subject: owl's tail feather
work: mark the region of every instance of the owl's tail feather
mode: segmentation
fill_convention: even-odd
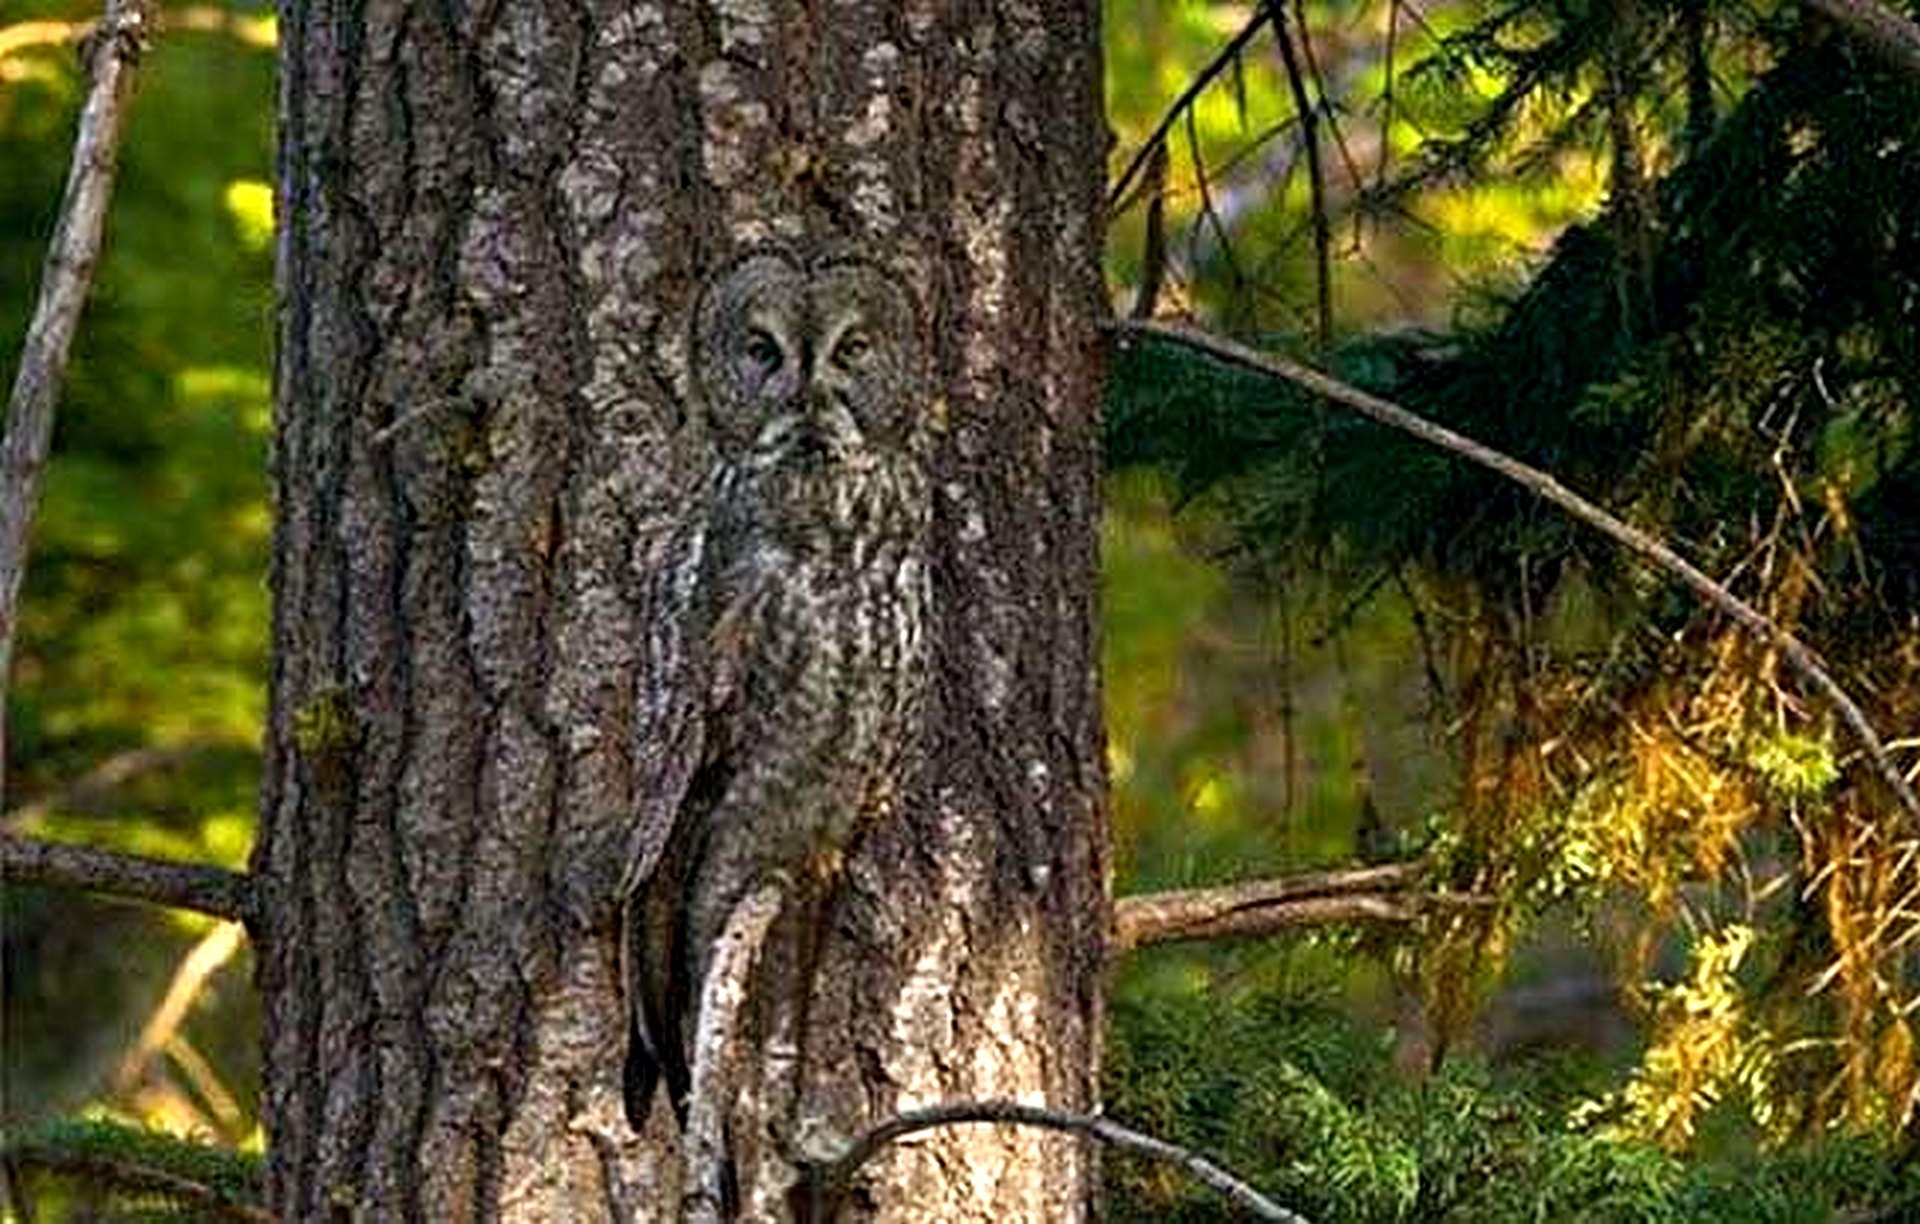
[[[679,879],[681,849],[675,841],[662,861],[672,874],[660,875],[649,881],[630,914],[624,935],[623,964],[628,1026],[622,1088],[627,1119],[637,1132],[645,1127],[660,1080],[665,1080],[671,1106],[684,1131],[692,1081],[681,1035],[681,1018],[687,1014],[686,986],[688,960],[682,910],[663,883]]]
[[[622,1086],[625,1112],[630,1125],[637,1133],[644,1128],[652,1106],[652,1099],[661,1075],[661,1065],[652,1055],[636,1009],[629,1008],[629,1028]]]
[[[656,1042],[648,1021],[638,1008],[630,1008],[622,1087],[624,1109],[630,1125],[637,1132],[643,1129],[651,1112],[654,1095],[664,1077],[669,1095],[669,1101],[683,1130],[686,1122],[692,1077],[675,1046],[661,1048]]]

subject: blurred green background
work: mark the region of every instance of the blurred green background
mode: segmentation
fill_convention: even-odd
[[[1911,831],[1773,656],[1521,494],[1262,381],[1144,341],[1117,354],[1110,397],[1102,634],[1119,895],[1384,861],[1424,862],[1424,889],[1484,899],[1395,926],[1305,928],[1284,938],[1137,952],[1115,985],[1109,1095],[1116,1116],[1210,1150],[1325,1219],[1817,1219],[1909,1200],[1898,1153],[1912,1127]],[[1263,31],[1170,128],[1169,157],[1116,200],[1107,271],[1120,312],[1154,279],[1157,310],[1315,361],[1543,466],[1676,542],[1820,648],[1869,703],[1910,767],[1920,712],[1914,401],[1917,90],[1787,9],[1736,4],[1305,0],[1287,7],[1295,70]],[[30,561],[10,704],[10,830],[240,867],[251,835],[266,673],[274,21],[261,5],[171,5],[140,73],[103,262],[72,363]],[[11,1130],[81,1113],[257,1148],[256,1008],[245,941],[205,919],[13,886],[4,894],[4,1121]],[[15,0],[0,12],[0,373],[10,382],[57,204],[82,84],[74,45],[89,6]],[[1200,70],[1259,12],[1249,4],[1108,0],[1107,94],[1116,176]],[[1161,1170],[1112,1163],[1114,1219],[1227,1219],[1218,1203]],[[1319,186],[1295,102],[1296,79],[1312,101]]]
[[[10,701],[10,828],[233,868],[243,865],[251,841],[265,688],[269,522],[266,479],[272,322],[271,175],[275,70],[271,20],[258,7],[169,9],[168,29],[141,64],[102,261],[58,410],[55,450],[32,538]],[[132,1115],[238,1142],[253,1133],[258,1071],[251,969],[243,943],[218,936],[208,919],[11,886],[5,896],[5,1103],[9,1121],[67,1113],[93,1102],[111,1102]],[[8,4],[0,30],[0,372],[10,384],[55,216],[84,82],[74,38],[90,6]],[[128,1058],[189,953],[211,936],[207,954],[225,949],[170,1036],[138,1060]]]

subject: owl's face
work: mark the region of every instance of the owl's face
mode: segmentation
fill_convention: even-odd
[[[858,260],[824,260],[808,265],[783,250],[750,255],[712,285],[696,310],[693,339],[694,373],[708,424],[722,453],[736,459],[747,452],[781,465],[856,464],[873,455],[917,451],[925,430],[906,388],[914,384],[916,335],[910,297],[881,267]]]

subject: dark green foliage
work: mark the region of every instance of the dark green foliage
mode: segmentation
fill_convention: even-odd
[[[1213,494],[1236,520],[1250,548],[1343,561],[1351,582],[1362,586],[1383,570],[1414,563],[1505,578],[1518,551],[1545,557],[1587,544],[1563,518],[1508,482],[1380,425],[1319,403],[1295,387],[1216,365],[1176,346],[1153,341],[1130,345],[1117,364],[1108,416],[1110,460],[1117,465],[1150,463],[1170,469],[1190,497]],[[1636,422],[1574,414],[1587,386],[1608,382],[1624,364],[1624,345],[1606,341],[1616,333],[1610,244],[1598,231],[1574,230],[1563,239],[1553,261],[1495,327],[1451,337],[1409,332],[1355,342],[1329,356],[1330,372],[1586,488],[1610,483],[1636,443]]]
[[[271,253],[233,202],[245,183],[263,183],[270,169],[272,58],[214,36],[169,36],[145,56],[129,119],[106,246],[58,412],[54,452],[32,541],[9,725],[11,775],[22,798],[78,773],[106,753],[144,744],[198,740],[252,746],[258,723],[264,656],[266,518],[264,513]],[[74,78],[62,75],[45,87],[21,86],[0,110],[0,230],[17,256],[0,265],[0,374],[10,382],[64,168],[77,94]]]
[[[1706,550],[1745,548],[1746,536],[1721,529],[1774,504],[1777,455],[1804,496],[1844,469],[1847,496],[1857,502],[1861,552],[1884,596],[1914,602],[1913,405],[1920,364],[1920,92],[1833,39],[1792,48],[1658,191],[1650,317],[1633,312],[1610,218],[1567,232],[1530,285],[1489,323],[1444,336],[1400,334],[1358,340],[1329,358],[1333,372],[1518,458]],[[1108,456],[1117,467],[1148,462],[1175,474],[1186,495],[1226,507],[1250,549],[1339,560],[1362,585],[1369,575],[1408,567],[1534,605],[1572,565],[1606,583],[1622,572],[1613,550],[1512,484],[1277,385],[1151,341],[1123,348],[1110,387]]]
[[[1829,1224],[1842,1211],[1891,1220],[1920,1193],[1920,1174],[1899,1163],[1887,1147],[1865,1140],[1835,1138],[1805,1150],[1682,1161],[1656,1148],[1603,1137],[1567,1121],[1578,1096],[1548,1077],[1498,1079],[1472,1060],[1455,1059],[1433,1078],[1413,1081],[1396,1071],[1378,1034],[1320,1008],[1268,998],[1127,997],[1116,1004],[1106,1090],[1109,1114],[1216,1159],[1279,1202],[1327,1224],[1537,1224]],[[1117,1221],[1224,1222],[1238,1217],[1217,1196],[1161,1166],[1111,1156],[1107,1160],[1110,1217]]]
[[[1920,88],[1823,26],[1713,5],[1706,24],[1741,50],[1713,60],[1734,103],[1715,115],[1682,86],[1689,56],[1686,5],[1562,5],[1504,4],[1437,54],[1405,86],[1434,107],[1476,67],[1504,84],[1489,105],[1459,89],[1452,141],[1432,142],[1405,182],[1373,203],[1577,148],[1607,152],[1611,80],[1638,90],[1625,107],[1663,177],[1613,181],[1613,208],[1564,233],[1523,290],[1479,303],[1449,330],[1365,335],[1313,360],[1343,378],[1524,461],[1661,537],[1809,640],[1890,737],[1914,725],[1913,635],[1920,603]],[[1332,582],[1341,610],[1368,602],[1427,609],[1440,649],[1427,653],[1438,717],[1467,785],[1433,802],[1458,885],[1497,890],[1512,925],[1483,934],[1487,945],[1511,949],[1532,913],[1519,899],[1549,892],[1619,935],[1626,903],[1646,905],[1644,949],[1657,949],[1664,919],[1777,918],[1720,878],[1726,859],[1686,858],[1693,810],[1646,800],[1673,821],[1609,863],[1564,860],[1575,817],[1622,828],[1604,789],[1618,779],[1710,770],[1731,856],[1769,863],[1815,912],[1793,963],[1741,988],[1805,1066],[1772,1086],[1808,1141],[1832,1118],[1879,1126],[1871,1106],[1834,1103],[1832,1064],[1872,1061],[1865,987],[1844,1003],[1810,986],[1839,955],[1841,914],[1874,886],[1829,898],[1817,829],[1904,836],[1853,755],[1833,752],[1821,710],[1687,592],[1508,481],[1271,381],[1144,339],[1121,345],[1110,386],[1107,455],[1116,468],[1151,467],[1171,478],[1194,517],[1224,526],[1233,551]],[[1424,1084],[1395,1086],[1383,1060],[1356,1083],[1315,1068],[1313,1024],[1155,997],[1173,1019],[1148,1026],[1133,1003],[1117,1008],[1114,1113],[1137,1107],[1316,1219],[1828,1220],[1839,1208],[1893,1211],[1914,1188],[1871,1141],[1830,1139],[1800,1151],[1762,1155],[1752,1119],[1704,1118],[1695,1162],[1575,1130],[1540,1080],[1496,1084],[1454,1064]],[[1221,1217],[1186,1191],[1116,1170],[1130,1219]],[[1471,992],[1474,960],[1440,961],[1419,949],[1441,991]],[[1822,765],[1820,785],[1781,786],[1790,743]],[[1680,727],[1675,740],[1636,758],[1626,726]],[[1912,997],[1915,968],[1888,952],[1889,996]],[[1625,60],[1611,23],[1631,6],[1641,22]],[[1899,1101],[1906,1069],[1896,1053],[1881,1068]],[[1907,1021],[1889,1019],[1885,1049],[1900,1051]],[[1305,348],[1297,338],[1254,335],[1271,349]]]
[[[272,160],[274,54],[256,35],[169,19],[140,63],[101,260],[58,408],[54,450],[33,532],[9,694],[7,815],[22,832],[109,845],[153,855],[239,866],[251,836],[266,663],[266,479],[272,259],[265,201]],[[36,889],[8,888],[0,898],[5,980],[4,1100],[7,1124],[16,1126],[96,1099],[181,958],[205,928],[161,911]],[[0,102],[0,377],[9,386],[58,207],[83,83],[74,46],[53,43],[10,52]],[[259,1052],[243,958],[219,974],[187,1020],[184,1036],[205,1058],[244,1114],[221,1123],[234,1138],[249,1131]],[[34,1],[0,19],[91,20],[99,5]],[[236,23],[261,10],[237,3]]]
[[[33,1220],[56,1224],[69,1220],[103,1224],[133,1224],[137,1221],[174,1224],[222,1224],[233,1221],[263,1220],[262,1163],[258,1157],[107,1122],[74,1120],[49,1123],[8,1139],[0,1151],[11,1186],[30,1206]]]

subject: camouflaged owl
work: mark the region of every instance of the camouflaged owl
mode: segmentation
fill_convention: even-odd
[[[917,311],[900,278],[863,259],[764,247],[751,250],[710,279],[692,311],[688,354],[692,408],[710,447],[710,466],[648,578],[637,736],[638,829],[623,891],[623,970],[630,1035],[625,1078],[626,1112],[639,1128],[663,1076],[676,1111],[685,1119],[698,1001],[716,941],[736,905],[769,881],[781,886],[793,921],[819,929],[845,852],[859,830],[896,805],[901,761],[919,732],[928,665],[931,414],[923,397]]]

